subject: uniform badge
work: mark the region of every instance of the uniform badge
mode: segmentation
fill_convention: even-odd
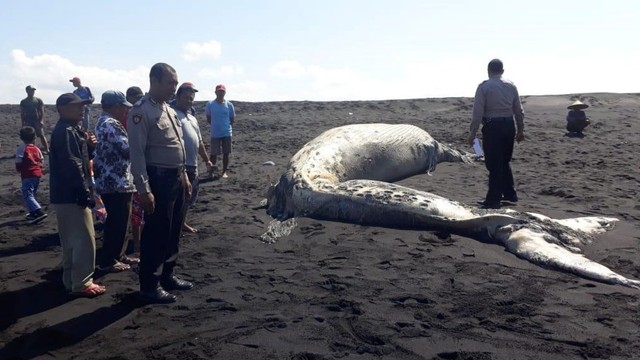
[[[132,120],[134,124],[139,124],[141,122],[142,118],[142,116],[140,115],[133,115]]]

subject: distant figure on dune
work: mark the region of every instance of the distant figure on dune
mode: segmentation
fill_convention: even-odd
[[[569,111],[566,118],[567,122],[566,128],[570,135],[573,134],[580,136],[583,136],[583,131],[586,127],[590,125],[590,121],[583,110],[589,107],[589,105],[585,104],[578,100],[577,100],[568,107]]]
[[[518,198],[514,185],[514,181],[510,165],[514,146],[514,139],[519,142],[524,141],[524,113],[517,88],[512,82],[502,77],[504,72],[502,60],[494,59],[488,63],[488,73],[489,79],[481,83],[476,90],[468,142],[472,147],[476,137],[476,132],[482,122],[483,147],[486,168],[489,172],[489,187],[485,200],[480,204],[485,208],[499,208],[502,200],[517,202]]]
[[[81,126],[84,131],[89,130],[89,121],[91,113],[90,103],[91,105],[94,101],[94,98],[89,87],[83,86],[79,77],[73,77],[70,81],[76,89],[72,92],[81,98],[89,101],[84,107],[84,114]]]
[[[29,85],[25,89],[27,97],[20,102],[21,115],[22,127],[29,126],[34,128],[36,136],[40,139],[43,149],[43,151],[46,155],[49,151],[49,145],[45,135],[44,136],[43,123],[44,109],[42,100],[34,96],[36,88]]]
[[[226,89],[225,85],[219,84],[215,88],[216,99],[209,102],[206,107],[205,111],[208,123],[211,124],[211,139],[210,158],[215,169],[218,154],[222,154],[223,165],[221,177],[225,178],[228,177],[229,156],[231,152],[232,138],[232,129],[235,118],[235,110],[233,104],[225,99]],[[210,170],[209,176],[213,176],[213,170]]]

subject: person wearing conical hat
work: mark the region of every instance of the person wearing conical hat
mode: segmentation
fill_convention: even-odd
[[[566,118],[567,122],[567,126],[566,127],[569,134],[575,134],[581,136],[584,129],[585,128],[590,125],[590,122],[583,110],[589,107],[589,105],[583,103],[579,100],[576,100],[574,103],[568,106],[569,111]]]

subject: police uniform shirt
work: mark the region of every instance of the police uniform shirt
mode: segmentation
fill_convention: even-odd
[[[524,111],[519,96],[517,88],[512,82],[504,78],[500,75],[494,75],[479,85],[476,91],[473,109],[473,115],[470,130],[470,135],[475,136],[483,118],[504,117],[515,117],[518,133],[524,130]]]
[[[129,111],[127,123],[130,147],[131,169],[137,191],[141,193],[151,192],[146,167],[151,166],[166,168],[176,168],[185,166],[185,151],[182,136],[181,123],[178,119],[176,112],[164,102],[158,102],[146,95]]]

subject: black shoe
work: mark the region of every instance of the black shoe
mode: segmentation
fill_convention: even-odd
[[[49,215],[43,212],[39,209],[30,213],[26,216],[26,220],[33,224],[37,223],[43,220]]]
[[[499,209],[501,206],[500,202],[494,202],[480,201],[478,203],[482,209]]]
[[[190,282],[179,278],[175,276],[171,276],[167,278],[162,280],[161,279],[161,284],[164,289],[169,290],[189,290],[193,288],[194,287],[193,283]]]
[[[143,301],[147,303],[160,304],[164,304],[173,303],[177,301],[177,296],[171,294],[166,291],[161,287],[157,287],[154,291],[146,292],[140,291],[140,295]]]
[[[504,201],[515,203],[518,202],[518,198],[517,195],[514,195],[509,197],[503,196],[502,199]]]

